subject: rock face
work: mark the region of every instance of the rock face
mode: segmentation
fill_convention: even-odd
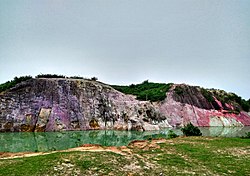
[[[10,90],[0,93],[0,131],[53,131],[76,130],[110,129],[123,130],[137,130],[141,131],[152,130],[158,130],[161,128],[175,126],[182,126],[190,122],[197,126],[250,126],[250,115],[244,112],[235,113],[235,106],[228,104],[225,109],[218,100],[210,102],[203,96],[199,87],[183,85],[173,85],[171,89],[167,92],[167,97],[164,101],[152,103],[148,101],[138,101],[133,95],[126,95],[114,89],[108,85],[95,81],[79,79],[64,79],[58,78],[50,79],[41,78],[37,79],[31,79],[18,84]],[[180,94],[176,94],[175,87],[181,87],[184,91]]]
[[[192,86],[185,85],[173,85],[171,89],[167,94],[167,98],[162,102],[160,103],[159,108],[162,115],[166,116],[170,125],[175,126],[182,126],[190,122],[196,126],[250,126],[250,118],[249,114],[243,111],[236,112],[236,107],[232,104],[228,104],[226,103],[224,104],[215,98],[217,97],[213,97],[214,100],[210,102],[205,98],[201,92],[201,88]],[[180,88],[184,91],[180,93],[182,94],[177,94],[175,90],[176,87]]]
[[[74,130],[108,129],[127,130],[157,130],[161,127],[170,127],[165,116],[160,115],[158,108],[156,108],[149,102],[136,100],[132,95],[125,95],[115,90],[109,86],[95,81],[71,79],[32,79],[16,85],[15,87],[8,91],[1,93],[0,98],[0,131],[51,131]]]

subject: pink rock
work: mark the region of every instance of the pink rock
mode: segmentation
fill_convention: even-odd
[[[167,97],[164,101],[152,103],[148,101],[138,101],[134,95],[126,95],[105,84],[96,81],[72,79],[64,79],[58,78],[56,79],[33,79],[23,82],[10,90],[0,94],[0,107],[1,111],[0,118],[0,131],[52,131],[75,130],[111,129],[126,130],[157,130],[164,127],[177,126],[182,126],[190,122],[196,126],[250,126],[250,115],[242,111],[238,113],[233,105],[228,103],[223,104],[214,97],[214,101],[208,101],[202,93],[203,89],[194,86],[190,86],[183,84],[177,85],[173,85],[167,93]],[[173,90],[177,87],[181,88],[183,93],[178,94]]]

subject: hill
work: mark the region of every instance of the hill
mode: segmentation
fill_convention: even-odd
[[[213,89],[206,89],[196,86],[191,86],[183,84],[175,84],[153,83],[146,81],[140,84],[125,86],[108,85],[97,81],[97,78],[87,79],[80,77],[69,77],[50,75],[40,75],[35,78],[29,77],[25,77],[17,78],[4,84],[0,85],[0,131],[52,131],[75,130],[107,129],[128,130],[157,130],[161,128],[175,126],[182,126],[190,122],[197,126],[250,126],[250,117],[248,113],[250,103],[235,94]]]

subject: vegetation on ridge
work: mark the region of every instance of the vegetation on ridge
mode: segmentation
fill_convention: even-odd
[[[140,84],[132,84],[129,86],[125,86],[111,85],[113,88],[123,93],[127,94],[131,94],[136,96],[138,100],[142,100],[145,101],[149,100],[153,102],[160,101],[164,100],[166,97],[166,92],[171,88],[172,84],[172,83],[167,84],[163,83],[156,83],[148,82],[148,79]]]
[[[226,105],[224,104],[231,104],[235,108],[234,113],[239,113],[241,109],[247,112],[249,112],[250,110],[250,99],[248,100],[246,100],[242,98],[234,93],[229,92],[229,93],[223,90],[215,89],[207,89],[200,87],[197,86],[203,96],[208,102],[213,103],[215,102],[215,98],[221,102],[223,107],[223,108],[227,109]],[[180,86],[176,86],[174,90],[176,94],[180,96],[184,93],[186,92],[185,88]]]
[[[136,96],[138,100],[149,100],[153,102],[160,101],[164,100],[166,97],[166,92],[170,89],[173,84],[171,83],[167,84],[163,83],[158,83],[148,82],[148,79],[140,84],[132,84],[129,86],[125,86],[111,85],[113,88],[117,90],[126,94],[131,94]],[[215,102],[214,97],[220,101],[225,108],[225,103],[232,104],[235,108],[235,112],[239,112],[240,110],[241,109],[248,112],[250,111],[250,99],[246,100],[242,98],[234,93],[228,93],[222,90],[200,88],[202,95],[206,98],[208,102],[213,102],[214,100]],[[7,90],[13,87],[17,84],[30,79],[33,77],[31,76],[23,76],[19,77],[15,77],[13,80],[0,84],[0,92],[6,91]],[[35,77],[38,78],[62,78],[81,79],[85,79],[93,81],[97,81],[98,79],[97,77],[93,77],[90,79],[79,76],[75,76],[67,77],[63,75],[51,74],[40,74]],[[175,92],[179,95],[182,95],[185,91],[182,87],[178,86],[175,88]]]
[[[24,81],[26,81],[33,78],[33,77],[29,75],[30,76],[25,76],[15,77],[13,80],[5,82],[6,83],[0,84],[0,92],[6,91],[7,90],[11,88],[16,86],[18,84]],[[36,78],[62,78],[79,79],[84,79],[93,81],[97,81],[98,79],[97,77],[93,77],[89,79],[90,78],[86,78],[79,76],[75,76],[67,77],[63,75],[53,74],[40,74],[35,77]]]
[[[15,77],[13,80],[5,82],[6,83],[0,84],[0,92],[2,92],[13,87],[17,84],[23,82],[21,81],[25,81],[33,78],[31,77],[33,76],[23,76],[19,77]]]
[[[67,77],[63,75],[51,74],[40,74],[35,77],[37,78],[65,78]]]
[[[230,103],[235,104],[236,102],[236,106],[240,106],[243,110],[248,112],[250,109],[250,98],[248,101],[242,98],[234,93],[228,93],[222,90],[210,89],[210,92],[221,102],[223,103],[221,104]]]

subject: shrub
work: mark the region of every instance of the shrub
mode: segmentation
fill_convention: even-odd
[[[2,92],[13,87],[17,84],[23,82],[21,81],[25,81],[33,78],[31,77],[33,76],[23,76],[19,77],[15,77],[13,80],[5,82],[6,83],[0,84],[0,92]]]
[[[242,99],[240,103],[241,106],[244,111],[249,112],[250,108],[250,103],[247,101],[243,99]]]
[[[224,107],[225,105],[225,103],[232,104],[234,104],[234,107],[238,109],[240,113],[240,110],[245,110],[243,111],[249,112],[250,108],[250,101],[248,100],[246,100],[239,96],[234,93],[228,93],[222,90],[212,90],[213,94],[216,98],[217,99],[221,102]],[[205,94],[206,96],[206,93]],[[237,107],[238,106],[240,107]]]
[[[201,136],[202,134],[199,128],[194,126],[192,123],[188,123],[190,124],[185,125],[181,130],[185,136]]]
[[[91,80],[93,81],[97,81],[99,79],[96,77],[92,77]]]
[[[153,102],[160,101],[164,100],[166,97],[166,92],[171,88],[172,84],[172,83],[167,84],[161,83],[156,83],[148,82],[148,80],[144,81],[140,84],[132,84],[129,86],[122,86],[112,85],[113,88],[123,93],[127,94],[131,94],[137,96],[137,99],[140,100],[144,101],[148,101],[148,100]]]
[[[245,133],[245,136],[240,137],[242,138],[247,139],[250,139],[250,132]]]
[[[37,78],[67,78],[63,75],[51,74],[40,74],[35,77]]]
[[[171,130],[168,132],[168,138],[175,138],[179,136]]]
[[[201,92],[204,97],[205,97],[208,102],[212,102],[214,99],[212,93],[206,89],[202,88],[201,87]]]
[[[183,94],[183,89],[181,87],[177,86],[177,88],[176,86],[174,90],[176,94],[181,95]]]
[[[72,76],[69,78],[74,79],[85,79],[83,77],[79,76]]]

